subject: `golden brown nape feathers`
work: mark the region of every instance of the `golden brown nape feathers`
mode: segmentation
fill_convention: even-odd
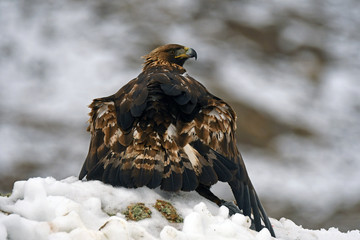
[[[162,46],[161,46],[153,50],[148,54],[142,57],[145,59],[144,70],[147,68],[157,65],[168,65],[168,67],[178,69],[182,69],[182,67],[186,60],[193,57],[197,60],[197,54],[195,50],[191,48],[185,47],[181,45],[175,44],[170,44]]]
[[[134,188],[145,186],[152,188],[159,187],[166,191],[196,191],[203,196],[219,205],[224,205],[229,208],[231,214],[242,211],[246,215],[252,218],[254,227],[258,232],[265,226],[275,236],[272,227],[249,178],[242,158],[237,149],[235,135],[236,123],[236,115],[230,106],[222,100],[209,93],[204,86],[188,75],[183,65],[187,59],[198,57],[194,49],[175,44],[170,44],[156,48],[145,56],[145,64],[142,72],[113,95],[107,97],[95,99],[90,106],[91,110],[88,129],[91,134],[89,152],[80,173],[79,179],[99,180],[113,185]],[[218,181],[228,182],[234,194],[237,206],[222,200],[211,193],[210,187]]]

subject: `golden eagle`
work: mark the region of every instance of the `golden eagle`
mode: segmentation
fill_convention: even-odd
[[[259,231],[265,226],[274,237],[275,235],[269,220],[262,206],[248,175],[242,158],[237,148],[235,136],[236,124],[236,115],[232,108],[224,101],[208,92],[204,86],[187,74],[183,66],[186,60],[193,57],[198,58],[194,49],[175,44],[169,44],[157,48],[146,55],[143,70],[137,77],[129,82],[116,93],[107,97],[94,99],[90,106],[91,110],[88,130],[91,134],[91,140],[88,154],[78,178],[82,179],[86,176],[88,180],[100,180],[111,185],[132,188],[146,186],[150,188],[160,188],[166,191],[196,191],[201,195],[220,206],[225,204],[230,210],[230,214],[237,213],[241,208],[243,214],[251,218],[255,229]],[[238,208],[233,204],[220,199],[210,191],[210,187],[218,181],[228,182],[234,195]]]

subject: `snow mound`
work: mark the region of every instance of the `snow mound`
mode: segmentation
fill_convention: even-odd
[[[83,182],[74,177],[70,177],[60,181],[50,177],[46,178],[34,178],[24,181],[15,182],[12,194],[8,197],[0,197],[0,240],[4,239],[20,240],[25,239],[29,240],[34,239],[39,240],[44,239],[59,240],[82,239],[161,239],[165,240],[200,239],[220,239],[265,240],[272,239],[267,228],[259,232],[251,230],[249,218],[238,213],[228,218],[228,209],[224,207],[219,208],[214,204],[201,197],[196,192],[184,193],[169,193],[156,189],[141,188],[135,189],[115,188],[98,181]],[[317,239],[342,239],[347,240],[360,239],[360,232],[357,230],[346,233],[342,233],[334,228],[327,230],[307,230],[284,218],[279,221],[271,219],[275,231],[279,239],[302,239],[306,240]],[[170,223],[153,207],[157,199],[163,199],[171,202],[184,219],[184,223]],[[127,206],[137,202],[142,202],[152,210],[152,217],[138,222],[127,221],[123,213]]]

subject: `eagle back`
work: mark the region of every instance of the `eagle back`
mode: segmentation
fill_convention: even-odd
[[[89,152],[86,171],[82,174],[87,174],[88,179],[99,179],[105,182],[126,187],[137,187],[146,186],[153,188],[160,186],[163,190],[174,191],[190,191],[196,189],[199,183],[209,186],[219,181],[230,181],[239,167],[239,156],[234,135],[236,114],[225,102],[209,93],[204,86],[182,71],[171,71],[161,68],[152,68],[144,71],[136,78],[129,82],[114,95],[104,98],[95,99],[91,105],[90,122],[89,129],[92,135],[90,149],[96,149]]]

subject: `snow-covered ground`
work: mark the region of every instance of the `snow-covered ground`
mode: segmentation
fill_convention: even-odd
[[[61,181],[49,178],[32,178],[26,181],[19,181],[15,183],[11,196],[7,197],[0,197],[0,240],[57,240],[84,239],[91,240],[120,239],[125,240],[130,239],[137,240],[142,239],[183,240],[187,239],[226,240],[268,240],[273,239],[267,229],[257,232],[249,229],[250,225],[249,218],[238,213],[228,218],[228,209],[224,207],[219,208],[214,204],[204,199],[194,192],[188,193],[167,193],[146,188],[133,189],[115,188],[97,181],[83,182],[74,177],[70,177]],[[309,230],[297,225],[290,220],[283,218],[279,220],[271,219],[276,234],[278,239],[291,240],[360,240],[360,230],[354,230],[343,234],[334,228],[327,230]],[[184,223],[169,223],[153,206],[157,199],[169,200],[184,219]],[[128,205],[142,201],[152,212],[152,217],[136,222],[126,219],[123,213]]]

